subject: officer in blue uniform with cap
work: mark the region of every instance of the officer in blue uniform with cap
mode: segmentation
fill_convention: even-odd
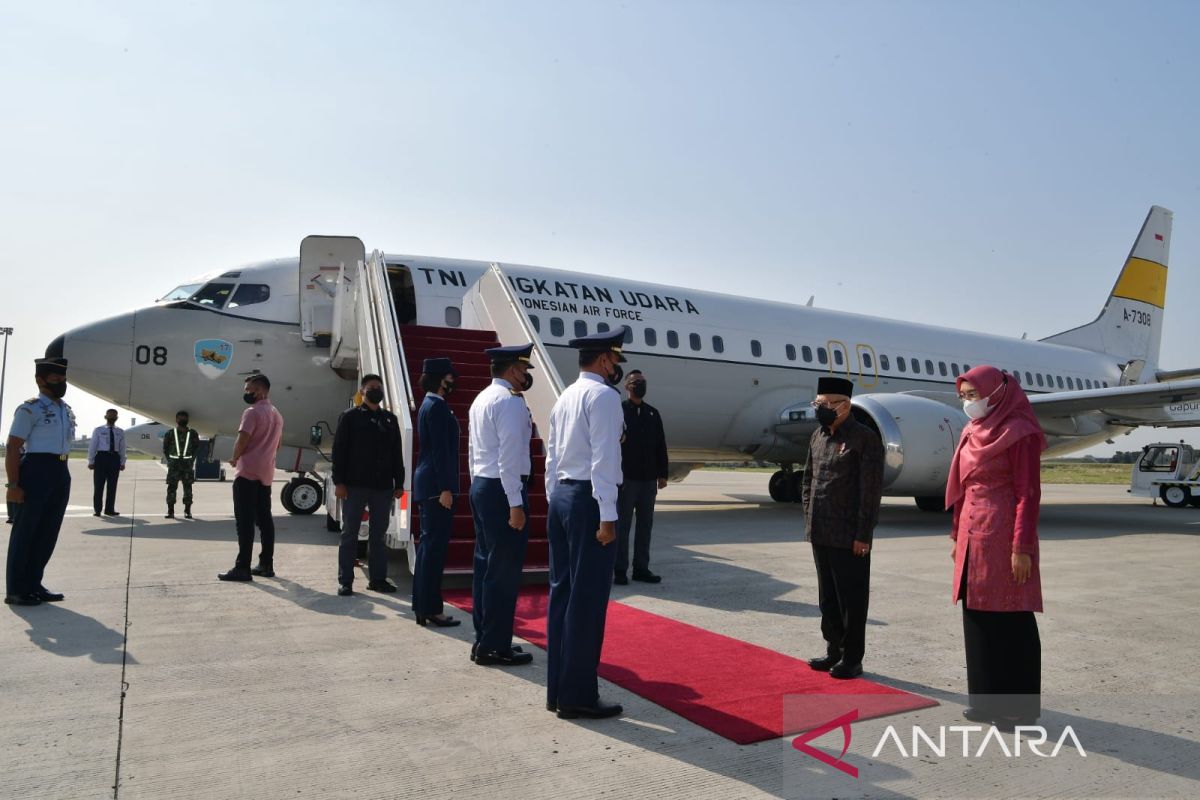
[[[67,460],[75,433],[75,417],[69,406],[62,401],[67,388],[67,360],[63,358],[44,358],[35,360],[35,378],[40,394],[16,408],[8,439],[5,463],[7,476],[7,501],[15,506],[15,516],[7,553],[5,603],[29,606],[64,600],[63,594],[48,591],[42,583],[45,568],[53,553],[68,502],[71,482]]]
[[[620,395],[615,389],[622,377],[624,327],[571,340],[569,344],[579,350],[580,373],[577,381],[565,389],[552,410],[547,440],[546,487],[549,505],[550,588],[548,618],[548,666],[547,707],[563,719],[613,717],[622,713],[622,706],[599,701],[597,674],[617,551],[612,544],[616,537],[618,487],[622,483],[621,440],[624,422]]]
[[[479,665],[511,666],[529,663],[533,656],[512,646],[513,619],[528,537],[526,484],[531,470],[530,445],[533,424],[522,393],[532,385],[530,356],[533,343],[484,350],[491,361],[492,383],[477,395],[469,410],[469,441],[471,477],[470,501],[475,523],[476,541],[472,589],[475,639],[471,658]]]
[[[449,395],[454,391],[458,373],[449,357],[425,358],[419,383],[426,393],[418,413],[419,454],[413,477],[412,498],[420,504],[421,530],[413,571],[412,608],[418,625],[424,626],[431,622],[440,628],[460,625],[459,620],[445,615],[441,584],[453,520],[455,496],[459,493],[460,426],[448,404]]]

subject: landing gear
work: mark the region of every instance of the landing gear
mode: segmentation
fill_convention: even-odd
[[[803,473],[794,471],[789,464],[782,469],[776,472],[771,477],[769,483],[769,493],[772,499],[777,502],[800,502],[802,498],[802,488],[801,484]]]
[[[323,503],[323,490],[319,483],[311,478],[303,477],[295,477],[282,488],[280,498],[281,504],[289,513],[301,515],[313,514]]]
[[[939,512],[948,511],[945,507],[945,498],[942,496],[918,496],[914,498],[917,506],[920,510],[930,512]]]

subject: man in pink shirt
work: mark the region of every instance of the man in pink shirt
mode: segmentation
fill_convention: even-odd
[[[217,575],[222,581],[252,581],[252,575],[274,577],[273,558],[275,533],[271,510],[271,488],[274,476],[276,455],[282,435],[283,418],[269,400],[270,382],[266,375],[256,374],[246,379],[243,398],[250,407],[243,413],[230,464],[236,468],[233,486],[234,509],[239,549],[235,566],[230,571]],[[250,568],[256,523],[260,532],[261,552],[258,566]]]

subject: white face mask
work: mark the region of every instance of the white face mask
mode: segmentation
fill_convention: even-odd
[[[987,398],[980,398],[975,400],[963,402],[963,411],[970,419],[975,420],[985,417],[990,411]]]

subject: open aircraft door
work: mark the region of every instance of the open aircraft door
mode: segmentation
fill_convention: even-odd
[[[365,247],[357,237],[333,236],[306,236],[301,243],[299,269],[299,299],[302,340],[316,346],[330,348],[331,366],[336,370],[357,371],[358,351],[357,321],[352,296],[360,265],[366,261]]]

